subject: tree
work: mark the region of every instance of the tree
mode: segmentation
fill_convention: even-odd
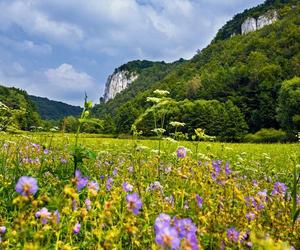
[[[279,94],[277,114],[277,118],[283,129],[287,131],[289,135],[293,135],[300,131],[300,77],[295,77],[290,80],[284,81],[281,87]]]

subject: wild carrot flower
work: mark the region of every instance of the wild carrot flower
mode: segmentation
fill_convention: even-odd
[[[139,213],[139,209],[140,210],[142,206],[142,202],[137,193],[132,193],[134,194],[129,194],[126,196],[127,206],[128,210],[129,210],[135,214],[136,215]]]
[[[45,223],[46,225],[48,221],[51,217],[51,213],[48,210],[48,209],[44,207],[41,209],[37,212],[36,212],[35,216],[36,218],[40,218],[41,221],[44,226]]]
[[[78,234],[79,233],[81,228],[81,225],[78,221],[73,228],[73,232],[74,234]]]
[[[234,242],[238,242],[239,241],[239,237],[240,235],[239,231],[236,230],[235,227],[233,227],[227,230],[227,237],[230,241]]]
[[[175,228],[167,226],[157,232],[156,235],[155,240],[158,245],[165,249],[179,249],[180,245],[180,240],[178,236],[178,233]]]
[[[277,196],[281,196],[283,197],[285,195],[287,188],[285,184],[280,182],[276,182],[274,185],[273,189],[271,194],[273,195],[271,196],[279,195]]]
[[[187,153],[186,150],[186,148],[184,147],[179,147],[176,152],[177,153],[177,157],[180,158],[185,158]]]
[[[37,192],[38,188],[37,181],[35,178],[26,176],[21,176],[23,177],[20,177],[16,185],[16,192],[17,192],[24,196],[34,195]]]
[[[124,182],[123,185],[123,190],[128,193],[128,192],[132,192],[133,190],[133,186],[127,182]]]

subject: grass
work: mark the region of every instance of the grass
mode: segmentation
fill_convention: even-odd
[[[182,249],[219,249],[222,245],[230,249],[247,248],[252,244],[254,249],[289,249],[290,246],[299,247],[300,223],[294,216],[299,206],[294,199],[295,182],[293,178],[294,171],[300,160],[300,144],[244,144],[205,142],[171,142],[167,140],[161,141],[159,153],[157,140],[124,140],[112,138],[99,138],[88,135],[80,135],[79,143],[81,147],[78,165],[81,175],[74,176],[74,166],[73,159],[75,136],[71,134],[47,133],[28,133],[20,135],[0,134],[0,224],[0,248],[12,249],[140,249],[179,248],[179,244]],[[24,197],[15,191],[16,184],[21,176],[30,176],[38,180],[38,193]],[[41,218],[36,215],[44,206],[51,214],[46,217],[47,223],[43,224]],[[179,159],[175,152],[180,145],[187,150],[187,156]],[[124,181],[132,185],[132,192],[125,192],[123,188]],[[180,228],[184,223],[188,223],[188,228],[197,228],[189,233]],[[161,213],[170,219],[165,223],[159,224]],[[139,199],[142,203],[141,209],[133,210]],[[60,213],[60,223],[56,222],[55,210]],[[99,191],[92,188],[91,182],[99,184]],[[166,240],[168,233],[179,242]],[[76,223],[81,224],[78,234],[74,231]],[[136,193],[135,200],[130,202],[130,193]],[[6,226],[6,232],[1,234],[1,226]],[[250,213],[254,219],[246,219]],[[197,196],[201,197],[202,203],[197,200]],[[282,186],[276,189],[279,182]]]

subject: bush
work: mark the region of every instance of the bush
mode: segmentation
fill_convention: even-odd
[[[262,129],[257,132],[254,134],[247,134],[244,139],[244,141],[248,142],[257,143],[270,143],[283,142],[287,140],[287,136],[286,132],[282,131],[283,130],[278,130],[271,128],[267,129]]]

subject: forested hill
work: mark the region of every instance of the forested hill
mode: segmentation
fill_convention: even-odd
[[[79,116],[82,110],[82,108],[78,106],[75,106],[71,105],[61,102],[50,100],[47,98],[39,97],[30,95],[29,97],[31,101],[35,104],[40,115],[42,119],[49,120],[59,120],[64,118],[64,117],[72,115],[73,116]]]
[[[229,101],[241,112],[250,132],[255,132],[263,128],[281,128],[286,129],[279,117],[278,111],[280,90],[283,82],[300,75],[300,6],[299,1],[266,1],[266,3],[253,10],[260,11],[258,15],[263,15],[267,11],[276,9],[279,18],[273,23],[253,32],[243,35],[237,34],[227,39],[226,27],[230,26],[230,22],[223,27],[210,45],[195,55],[191,60],[185,61],[181,60],[173,64],[158,64],[153,68],[142,70],[138,79],[126,90],[122,92],[114,99],[96,106],[94,110],[94,116],[112,118],[116,126],[117,132],[128,132],[131,124],[149,105],[146,101],[147,96],[151,96],[154,89],[161,89],[168,90],[172,98],[178,101],[194,102],[200,100],[215,100],[221,103]],[[199,121],[201,115],[195,111],[194,116],[186,117],[187,121],[194,120],[193,126],[198,126],[199,124],[211,134],[218,136],[220,128],[216,129],[206,121]],[[239,16],[245,20],[252,12],[247,11]],[[170,109],[169,119],[175,119]],[[299,124],[294,126],[295,131]],[[144,87],[139,89],[139,84]],[[180,119],[180,115],[175,117]],[[192,114],[191,110],[187,111]],[[183,132],[187,132],[184,128]]]
[[[10,109],[23,111],[18,115],[16,117],[16,121],[18,128],[25,130],[29,130],[31,126],[37,126],[40,122],[40,117],[36,109],[35,105],[30,99],[26,91],[21,90],[16,88],[11,88],[5,87],[0,85],[0,102],[7,106]]]

